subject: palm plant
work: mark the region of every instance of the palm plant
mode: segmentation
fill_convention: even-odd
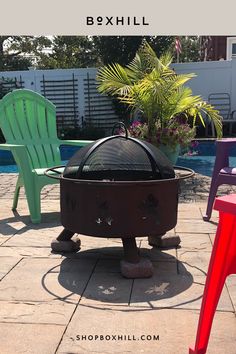
[[[218,139],[222,136],[222,121],[218,111],[214,109],[211,105],[202,100],[201,96],[193,95],[191,89],[185,86],[188,81],[196,75],[192,74],[177,74],[170,66],[172,60],[171,55],[167,53],[158,58],[153,50],[148,43],[144,43],[137,52],[135,57],[131,63],[125,67],[118,64],[113,64],[102,67],[98,72],[97,79],[99,92],[107,94],[116,97],[119,101],[128,105],[131,109],[140,111],[148,128],[148,135],[151,142],[154,135],[155,137],[157,124],[163,130],[169,125],[171,121],[180,116],[187,121],[191,118],[194,126],[198,117],[205,127],[204,114],[214,123]]]

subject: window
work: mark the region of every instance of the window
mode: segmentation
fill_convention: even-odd
[[[236,43],[233,43],[232,46],[232,56],[235,56],[236,54]]]
[[[227,40],[227,57],[226,59],[231,61],[232,57],[236,58],[236,37],[228,37]]]

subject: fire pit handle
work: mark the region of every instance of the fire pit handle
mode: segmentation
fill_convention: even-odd
[[[114,135],[115,129],[117,127],[122,127],[125,131],[125,138],[128,139],[128,130],[126,126],[123,122],[118,122],[114,124],[112,130],[112,135]]]
[[[54,179],[58,179],[59,181],[62,177],[62,171],[58,171],[57,169],[61,169],[63,168],[64,170],[65,166],[63,165],[59,166],[57,166],[49,168],[45,171],[44,170],[44,174],[48,177]],[[51,172],[55,173],[58,175],[51,174],[49,173]]]
[[[195,173],[192,169],[180,166],[174,166],[174,170],[179,170],[188,172],[187,174],[183,175],[178,175],[178,179],[186,179],[191,177],[195,175]]]

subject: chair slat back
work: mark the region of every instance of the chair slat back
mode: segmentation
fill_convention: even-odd
[[[231,108],[231,102],[230,95],[227,93],[213,93],[208,96],[208,101],[213,107],[219,111],[219,113],[225,122],[226,120],[230,118]]]
[[[56,124],[56,113],[55,106],[48,100],[39,94],[33,91],[25,89],[19,89],[7,94],[0,102],[0,126],[7,143],[25,145],[29,154],[30,160],[33,168],[42,168],[60,164],[61,162],[59,147],[59,141],[57,137]]]

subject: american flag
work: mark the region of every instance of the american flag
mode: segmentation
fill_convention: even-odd
[[[182,52],[182,48],[181,43],[179,37],[176,37],[175,42],[175,48],[177,53],[180,54]]]

